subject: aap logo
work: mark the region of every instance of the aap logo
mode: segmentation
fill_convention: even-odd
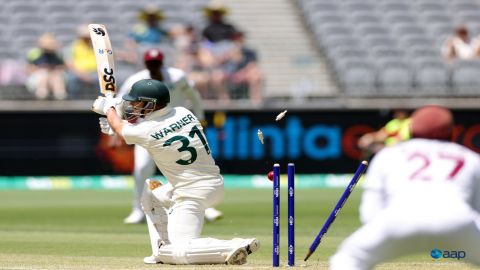
[[[433,259],[438,259],[442,258],[449,259],[455,259],[460,260],[466,257],[466,252],[461,250],[441,250],[437,248],[435,248],[431,250],[430,254]]]
[[[432,258],[436,259],[440,259],[442,256],[442,251],[438,249],[434,248],[436,249],[431,250],[430,254]]]

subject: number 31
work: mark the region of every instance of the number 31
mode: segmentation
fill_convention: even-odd
[[[179,135],[173,137],[166,141],[163,145],[164,147],[169,146],[175,141],[179,141],[183,144],[177,149],[178,152],[182,152],[186,151],[190,152],[190,159],[187,160],[179,159],[175,163],[182,165],[188,165],[194,163],[197,158],[197,151],[194,147],[190,146],[189,147],[190,141],[188,137],[193,138],[196,134],[201,141],[207,153],[210,154],[210,149],[206,140],[201,131],[195,125],[189,133],[187,137]]]

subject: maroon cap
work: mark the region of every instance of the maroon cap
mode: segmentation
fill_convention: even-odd
[[[413,138],[422,138],[444,140],[450,140],[452,135],[454,123],[452,113],[447,109],[443,107],[434,105],[429,105],[418,109],[412,114],[411,119],[411,130]]]
[[[144,61],[163,61],[164,56],[162,52],[160,50],[156,49],[150,49],[146,51],[144,55]]]

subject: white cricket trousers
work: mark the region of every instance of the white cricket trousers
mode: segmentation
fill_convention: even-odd
[[[240,247],[245,245],[243,239],[222,240],[211,238],[199,238],[203,227],[205,209],[220,202],[223,198],[224,192],[222,181],[216,184],[205,188],[183,189],[173,190],[173,204],[169,210],[168,219],[168,241],[165,241],[154,254],[157,260],[169,264],[215,264],[224,263],[228,255]],[[171,187],[167,185],[160,187],[167,190]]]
[[[213,186],[207,188],[181,191],[183,190],[173,190],[173,204],[169,211],[168,222],[168,234],[170,243],[175,244],[182,244],[199,237],[203,228],[205,209],[219,203],[223,199],[224,193],[223,182],[221,185]]]
[[[423,198],[427,201],[415,203],[415,200],[403,200],[384,209],[375,217],[364,225],[345,240],[334,255],[330,259],[330,270],[361,270],[372,269],[375,265],[403,256],[416,253],[423,254],[427,257],[433,259],[430,255],[431,250],[436,249],[452,251],[465,251],[466,257],[462,260],[480,265],[480,215],[463,202],[453,202],[445,198],[433,201]],[[442,258],[439,260],[448,260]]]

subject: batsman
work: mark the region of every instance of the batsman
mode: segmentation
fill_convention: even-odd
[[[148,264],[160,263],[169,264],[229,264],[238,265],[246,263],[248,255],[257,250],[260,245],[256,238],[236,238],[229,240],[220,240],[212,238],[199,238],[203,227],[205,209],[218,203],[224,197],[224,183],[218,167],[213,158],[201,124],[192,112],[183,107],[174,107],[167,106],[170,101],[169,89],[164,83],[151,79],[143,79],[133,84],[129,92],[122,96],[122,102],[111,96],[99,96],[93,104],[92,111],[107,117],[100,120],[102,132],[115,132],[129,144],[139,145],[145,148],[154,160],[156,165],[169,182],[163,185],[154,180],[146,180],[141,200],[142,208],[146,215],[153,255],[144,258],[144,262]],[[141,117],[143,121],[133,121]]]
[[[164,55],[159,49],[150,49],[144,53],[144,59],[145,69],[134,74],[127,78],[119,90],[117,94],[122,95],[128,92],[133,84],[142,79],[155,79],[167,84],[171,91],[170,96],[170,106],[180,106],[191,105],[191,109],[202,124],[203,128],[206,125],[205,116],[201,99],[199,94],[195,87],[188,80],[186,75],[182,70],[164,65]],[[146,150],[139,145],[135,145],[134,150],[134,195],[132,211],[129,216],[124,219],[124,223],[129,224],[141,223],[146,219],[140,205],[140,200],[145,180],[155,174],[156,170],[155,163]],[[214,208],[207,208],[205,212],[205,217],[207,221],[213,221],[222,217],[222,213]],[[116,140],[116,135],[111,139]]]

